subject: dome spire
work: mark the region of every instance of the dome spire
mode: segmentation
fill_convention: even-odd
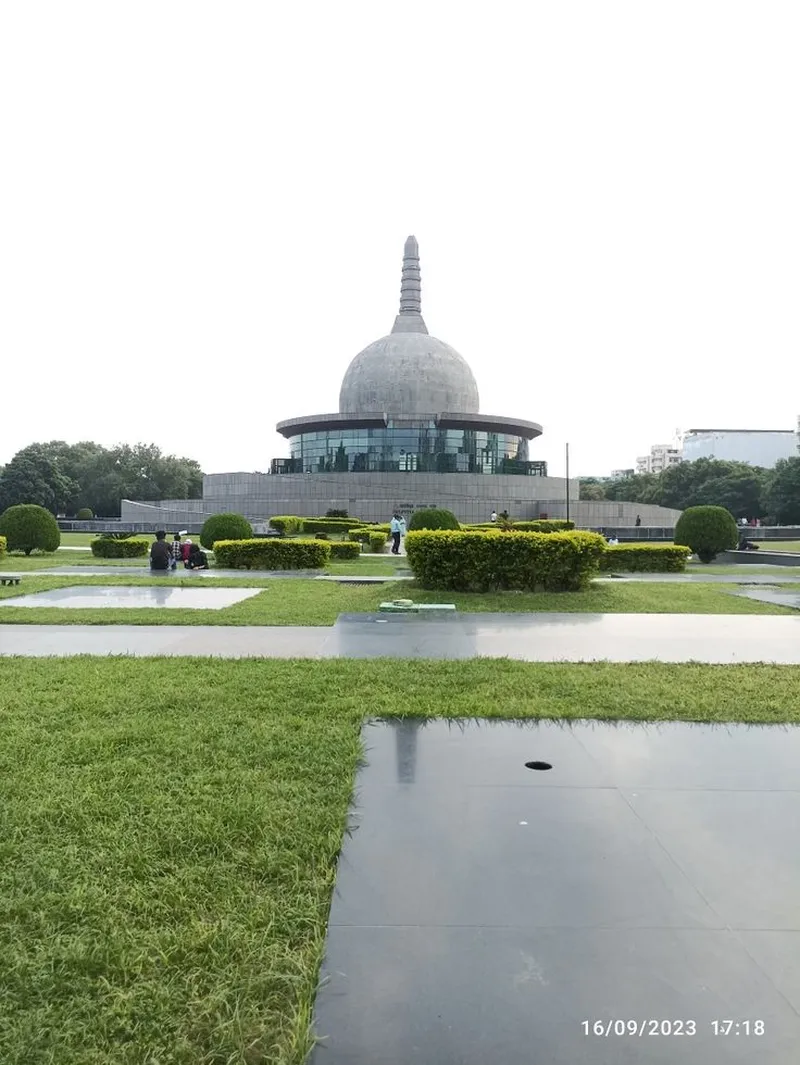
[[[429,333],[421,314],[421,281],[418,244],[415,236],[411,235],[405,241],[401,286],[400,310],[391,333],[408,332]]]

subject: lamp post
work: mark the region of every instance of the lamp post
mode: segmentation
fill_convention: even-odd
[[[570,521],[570,505],[569,482],[569,443],[566,443],[565,448],[566,474],[565,482],[566,502],[566,520]]]

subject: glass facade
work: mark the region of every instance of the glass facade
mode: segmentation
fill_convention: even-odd
[[[440,428],[431,422],[412,426],[394,425],[360,429],[342,428],[299,434],[290,438],[290,459],[273,459],[272,473],[391,472],[468,473],[546,475],[546,464],[528,461],[528,442],[526,438],[507,434],[465,429]]]

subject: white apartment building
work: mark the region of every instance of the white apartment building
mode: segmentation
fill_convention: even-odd
[[[798,434],[790,430],[690,429],[683,435],[683,458],[688,461],[704,458],[744,462],[764,468],[773,468],[779,459],[798,456]]]
[[[636,474],[658,474],[683,460],[680,448],[673,444],[659,444],[651,446],[649,455],[638,457],[636,461]]]

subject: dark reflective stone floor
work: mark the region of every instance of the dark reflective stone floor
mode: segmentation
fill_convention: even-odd
[[[340,859],[315,1023],[321,1040],[312,1057],[313,1065],[480,1065],[530,1062],[534,1065],[616,1065],[620,1063],[789,1065],[800,1060],[800,874],[800,729],[777,727],[477,722],[463,723],[400,721],[365,728],[366,764],[358,775],[351,828]],[[667,1022],[685,1033],[628,1035],[585,1034],[595,1022]],[[525,769],[530,759],[551,763],[549,772]]]

